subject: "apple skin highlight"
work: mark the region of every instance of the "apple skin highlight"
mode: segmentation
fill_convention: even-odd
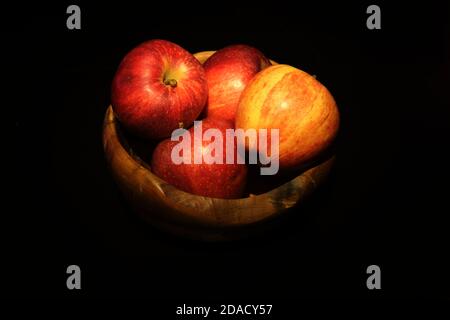
[[[206,110],[206,116],[210,118],[220,118],[234,122],[237,108],[241,93],[249,82],[258,72],[271,65],[270,61],[258,49],[245,45],[231,45],[220,50],[213,54],[204,64],[205,71],[209,89],[208,102]]]
[[[114,112],[124,127],[132,133],[145,139],[159,139],[169,137],[174,129],[181,127],[188,128],[202,111],[206,104],[208,95],[208,89],[204,69],[196,58],[183,48],[171,42],[163,40],[151,40],[141,44],[129,52],[121,62],[112,82],[111,98]]]

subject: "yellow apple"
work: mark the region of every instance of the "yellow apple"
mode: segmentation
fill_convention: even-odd
[[[298,168],[312,161],[331,145],[337,134],[339,126],[339,112],[334,98],[324,85],[307,73],[291,66],[279,64],[269,67],[259,72],[248,84],[242,93],[239,101],[235,123],[236,129],[269,129],[279,129],[279,161],[280,169]],[[254,148],[247,143],[246,147]],[[270,155],[271,147],[267,147]],[[273,140],[268,143],[275,143]]]

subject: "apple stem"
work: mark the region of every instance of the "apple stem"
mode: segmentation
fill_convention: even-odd
[[[170,85],[172,87],[176,87],[177,85],[177,80],[173,79],[166,79],[164,82],[165,85]]]

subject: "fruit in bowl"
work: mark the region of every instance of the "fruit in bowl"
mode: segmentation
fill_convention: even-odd
[[[185,119],[182,126],[192,133],[195,127],[188,128],[205,107],[209,91],[203,64],[214,55],[215,51],[205,51],[191,55],[201,67],[193,80],[200,89],[189,92],[194,98],[181,101],[174,97],[170,80],[174,74],[161,72],[167,66],[164,59],[151,58],[155,64],[127,62],[138,76],[152,71],[147,69],[156,68],[159,72],[158,85],[163,95],[151,101],[151,95],[142,92],[149,88],[144,85],[119,84],[127,82],[127,67],[120,66],[113,83],[112,105],[107,109],[103,129],[103,144],[108,164],[114,178],[133,208],[146,220],[157,227],[175,234],[203,240],[226,240],[244,237],[264,229],[269,225],[262,222],[280,215],[304,200],[326,179],[334,161],[334,156],[318,157],[329,148],[338,130],[339,116],[334,100],[325,87],[310,76],[294,68],[266,66],[251,76],[240,93],[235,118],[232,112],[209,113],[203,123],[202,133],[207,129],[216,129],[222,133],[230,128],[237,129],[279,129],[280,177],[277,181],[249,175],[256,166],[249,167],[245,164],[203,164],[174,163],[172,155],[177,139],[167,139],[176,130],[181,130],[173,115],[187,106],[196,115],[189,121]],[[182,158],[191,159],[197,150],[202,152],[210,146],[203,140],[200,145],[190,145],[190,154],[183,151]],[[144,138],[143,146],[151,151],[146,159],[135,147],[136,136],[128,133],[133,132]],[[293,137],[289,137],[285,127],[293,131]],[[205,87],[200,80],[203,70]],[[168,104],[167,97],[178,104]],[[120,104],[121,98],[130,104]],[[288,171],[299,166],[302,170]],[[258,188],[265,183],[269,188]],[[162,112],[162,106],[171,106]],[[227,72],[228,68],[221,68],[222,72]],[[162,81],[167,74],[170,79]],[[130,55],[138,60],[142,57]],[[231,123],[223,118],[233,119]],[[146,97],[142,100],[134,97]],[[173,105],[180,106],[172,110]],[[142,79],[135,83],[142,84]]]
[[[231,121],[234,121],[239,100],[242,92],[247,84],[258,72],[271,65],[271,62],[258,49],[245,45],[232,45],[219,50],[209,57],[204,64],[209,93],[208,96],[208,101],[206,109],[206,115],[210,118],[219,118]]]
[[[187,154],[180,154],[184,161],[181,163],[174,163],[172,156],[174,149],[178,147],[180,142],[167,139],[160,142],[154,151],[151,163],[152,172],[163,180],[184,191],[203,196],[208,197],[228,199],[231,198],[240,198],[243,194],[246,181],[247,169],[247,165],[237,163],[236,159],[233,159],[233,163],[226,163],[226,129],[233,127],[233,123],[224,120],[216,119],[207,119],[198,124],[198,131],[202,136],[210,129],[215,129],[219,131],[220,135],[220,146],[211,151],[213,142],[204,140],[195,143],[194,132],[196,125],[189,130],[184,132],[178,140],[188,139],[189,150],[180,150],[179,154],[188,151]],[[218,161],[207,163],[204,159],[207,155],[216,156],[214,153],[220,151],[220,162]],[[237,147],[234,143],[233,154],[237,158]],[[199,159],[201,163],[195,163],[195,158]],[[215,139],[219,139],[216,135]]]
[[[235,127],[245,130],[250,129],[279,129],[279,139],[278,144],[280,169],[294,169],[303,167],[321,155],[333,142],[337,134],[339,126],[339,113],[335,101],[327,88],[312,76],[291,66],[279,64],[266,69],[257,74],[250,82],[241,95],[237,113]],[[247,142],[246,147],[251,148]],[[270,145],[266,149],[271,150]]]
[[[121,62],[113,80],[111,100],[114,112],[126,129],[139,136],[149,139],[157,139],[169,137],[174,129],[181,127],[189,127],[202,111],[206,104],[208,92],[206,79],[204,70],[198,60],[194,58],[192,54],[176,44],[163,40],[151,40],[141,44],[129,52]]]

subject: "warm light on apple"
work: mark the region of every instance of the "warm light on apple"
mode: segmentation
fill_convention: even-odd
[[[231,163],[227,163],[226,146],[226,139],[220,139],[220,148],[215,148],[213,153],[211,149],[215,143],[204,138],[205,132],[211,129],[217,130],[220,137],[226,137],[226,130],[233,127],[233,123],[217,119],[207,119],[200,122],[201,127],[198,138],[194,132],[198,127],[193,127],[189,130],[183,133],[189,137],[179,136],[180,140],[188,139],[189,143],[188,149],[182,148],[179,142],[168,139],[162,141],[156,148],[153,154],[151,164],[152,172],[165,181],[184,191],[199,195],[217,198],[238,198],[242,195],[246,182],[247,166],[237,162],[237,147],[235,144],[232,151],[234,158]],[[177,154],[180,161],[175,161],[174,153]],[[220,161],[214,161],[216,157],[220,157]],[[212,161],[207,161],[210,157]],[[220,151],[220,155],[216,153]]]
[[[242,93],[237,112],[235,126],[245,130],[250,128],[257,129],[263,128],[280,130],[279,143],[279,154],[280,168],[284,169],[301,167],[317,157],[330,146],[336,136],[339,126],[339,113],[335,101],[329,91],[318,81],[312,76],[296,68],[286,65],[276,65],[263,70],[253,78]]]
[[[152,40],[143,43],[129,52],[122,61],[114,77],[112,87],[112,105],[115,113],[124,127],[133,133],[147,139],[158,139],[170,136],[173,130],[181,126],[188,128],[205,107],[208,93],[207,84],[204,70],[200,63],[187,51],[175,44],[164,40]]]
[[[208,102],[206,110],[207,117],[212,118],[217,118],[234,121],[239,100],[241,94],[248,82],[261,70],[271,65],[270,61],[258,50],[252,47],[245,45],[232,45],[219,50],[213,54],[204,64],[205,71],[209,89]]]

